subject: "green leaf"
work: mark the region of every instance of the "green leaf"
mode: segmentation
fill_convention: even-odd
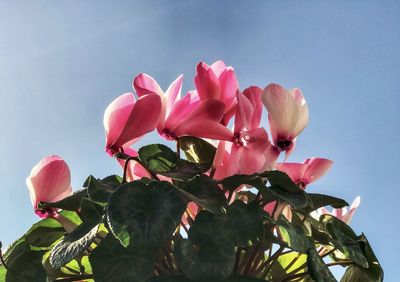
[[[192,279],[202,280],[207,279],[225,279],[232,273],[235,260],[235,251],[234,244],[225,236],[224,229],[224,218],[219,217],[208,211],[203,210],[197,214],[194,222],[189,230],[188,239],[179,238],[174,249],[174,254],[178,264],[186,276]]]
[[[243,184],[250,185],[257,189],[261,194],[264,201],[269,202],[279,200],[287,203],[295,208],[302,208],[308,205],[308,201],[306,193],[295,184],[292,181],[285,173],[278,171],[269,171],[260,174],[244,175],[234,175],[226,178],[220,181],[223,186],[230,191],[234,191]],[[272,186],[267,187],[264,178],[268,178],[268,179]]]
[[[208,169],[200,164],[200,165],[178,158],[175,152],[174,152],[168,147],[164,145],[160,144],[152,144],[140,148],[138,152],[140,161],[151,171],[157,174],[159,174],[175,179],[183,180],[187,180],[193,178],[194,176],[206,171]]]
[[[236,246],[247,246],[256,242],[263,238],[263,224],[260,209],[258,203],[254,203],[246,204],[239,200],[237,200],[228,207],[227,212],[227,221],[224,228],[225,232],[229,237],[234,242]]]
[[[72,195],[65,198],[59,201],[55,202],[40,202],[39,205],[39,209],[44,209],[48,207],[55,208],[64,209],[62,210],[76,211],[80,208],[81,200],[85,197],[87,196],[87,189],[82,189],[73,193]]]
[[[170,171],[176,164],[178,160],[176,153],[172,151],[169,147],[161,144],[153,144],[144,146],[139,149],[138,154],[140,159],[143,163],[147,167],[153,171],[159,172]]]
[[[84,198],[81,203],[80,213],[79,213],[81,218],[83,222],[88,222],[94,225],[100,222],[105,214],[105,210],[104,206],[96,202],[94,202],[87,198]]]
[[[305,213],[309,213],[322,207],[330,205],[334,208],[341,208],[349,205],[345,200],[338,198],[321,194],[309,193],[307,194],[309,198],[308,206],[303,209],[304,214]]]
[[[64,235],[65,231],[61,224],[57,220],[50,218],[42,220],[32,226],[29,231],[25,234],[25,238],[26,242],[32,246],[38,247],[45,248],[50,246]]]
[[[40,251],[27,251],[22,253],[15,258],[12,263],[8,265],[8,269],[6,275],[6,282],[14,282],[16,281],[21,282],[29,282],[33,281],[37,282],[46,281],[46,275],[45,270],[42,264],[42,259],[44,252]]]
[[[304,273],[306,271],[306,267],[300,268],[301,266],[306,265],[307,261],[307,256],[308,255],[295,252],[289,252],[291,253],[286,253],[278,257],[276,263],[272,264],[271,268],[269,272],[269,277],[275,278],[287,273],[293,272],[292,274]],[[298,269],[297,271],[295,270]]]
[[[358,237],[358,240],[363,250],[364,254],[367,259],[369,266],[368,268],[364,268],[354,265],[352,265],[347,268],[345,273],[340,282],[362,282],[366,281],[375,282],[379,282],[383,281],[384,275],[383,270],[379,263],[379,262],[370,246],[368,241],[364,234],[363,234]]]
[[[324,224],[329,232],[333,239],[332,242],[336,248],[348,258],[361,267],[368,268],[368,262],[357,240],[357,237],[353,230],[346,224],[342,221],[333,216],[329,215],[322,215],[320,218],[320,222]]]
[[[178,139],[179,144],[180,148],[184,151],[186,158],[190,161],[198,163],[202,163],[212,165],[216,152],[216,148],[208,142],[200,138],[188,136],[183,136]]]
[[[150,253],[136,253],[123,247],[110,233],[89,256],[89,259],[92,266],[94,280],[97,282],[107,282],[111,281],[120,282],[128,281],[133,282],[142,282],[147,280],[152,274],[155,261],[154,255]]]
[[[87,183],[88,194],[91,200],[98,202],[108,202],[108,199],[112,192],[121,184],[122,180],[119,176],[115,175],[111,175],[101,180],[99,180],[92,176],[89,176],[85,183]]]
[[[271,185],[272,186],[276,186],[281,188],[289,192],[297,192],[304,191],[298,187],[291,179],[286,173],[276,170],[273,171],[267,171],[258,175],[265,177],[266,177]]]
[[[170,239],[176,227],[180,222],[182,216],[186,208],[186,202],[173,185],[167,182],[156,182],[146,185],[140,181],[134,181],[122,185],[111,195],[107,211],[108,222],[112,232],[121,242],[125,246],[130,246],[138,248],[151,249],[164,245],[166,241]]]
[[[165,276],[160,276],[151,278],[145,282],[194,282],[194,280],[192,280],[183,275],[167,275]],[[232,276],[224,280],[207,280],[210,282],[266,282],[266,280],[259,279],[245,276]]]
[[[204,281],[211,279],[225,279],[230,276],[233,270],[235,261],[235,252],[234,245],[226,241],[222,241],[218,244],[211,242],[198,245],[194,245],[191,240],[182,238],[177,241],[174,250],[174,255],[179,266],[187,277],[197,280]]]
[[[291,249],[297,252],[306,253],[308,249],[314,247],[314,244],[310,238],[305,235],[302,228],[291,223],[282,215],[280,215],[276,224],[279,231],[282,236],[284,241],[288,246]]]
[[[227,202],[224,194],[218,186],[217,182],[205,175],[200,175],[195,177],[187,182],[177,182],[178,190],[182,192],[185,197],[190,201],[197,203],[202,208],[210,211],[217,214],[222,214],[227,206]]]
[[[2,265],[0,263],[0,281],[5,281],[6,279],[6,272],[7,272],[6,268]]]
[[[307,263],[308,271],[311,277],[316,281],[331,282],[335,282],[337,281],[329,269],[325,264],[323,260],[318,254],[318,253],[314,248],[310,248],[307,252]]]
[[[55,268],[57,268],[65,265],[73,259],[84,252],[90,245],[93,242],[97,235],[98,225],[93,227],[92,225],[83,223],[84,224],[79,225],[75,230],[65,236],[53,249],[51,253],[50,260],[50,264]]]

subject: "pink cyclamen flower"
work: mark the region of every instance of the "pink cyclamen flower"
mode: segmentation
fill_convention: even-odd
[[[30,192],[31,201],[37,215],[44,218],[51,216],[57,209],[48,209],[45,211],[38,210],[38,206],[39,202],[53,202],[58,201],[72,194],[71,181],[71,177],[69,168],[65,161],[59,156],[53,155],[44,158],[32,168],[30,175],[26,180],[26,183]]]
[[[305,189],[307,185],[317,180],[323,176],[331,167],[333,163],[332,161],[327,159],[321,158],[310,158],[301,163],[290,163],[286,162],[284,163],[280,163],[276,165],[276,169],[285,172],[291,178],[293,182],[297,184],[300,188]]]
[[[201,100],[212,99],[216,99],[223,102],[225,105],[224,115],[221,124],[227,125],[230,118],[234,115],[235,96],[239,86],[234,70],[231,66],[227,67],[223,61],[220,60],[215,62],[210,66],[203,62],[200,62],[197,66],[194,80],[198,94]]]
[[[150,76],[146,74],[140,74],[133,80],[133,86],[139,96],[145,95],[149,93],[158,95],[161,99],[162,103],[162,107],[159,121],[157,127],[159,134],[168,140],[174,140],[182,136],[191,136],[215,139],[225,139],[229,138],[230,131],[220,123],[223,116],[225,107],[224,103],[215,99],[200,100],[196,91],[191,91],[181,99],[181,92],[183,76],[179,76],[169,87],[164,93],[161,88],[155,80]]]
[[[244,90],[243,93],[237,92],[237,102],[234,128],[231,141],[234,144],[227,144],[221,143],[218,148],[214,164],[217,168],[216,173],[216,177],[227,176],[238,173],[249,174],[271,169],[279,155],[279,151],[275,149],[269,140],[268,135],[264,128],[259,128],[262,110],[261,95],[262,89],[253,86]]]
[[[338,209],[334,209],[330,212],[324,207],[321,208],[311,213],[311,214],[314,218],[319,219],[320,216],[324,214],[331,214],[331,215],[336,217],[344,222],[349,225],[356,210],[359,207],[361,199],[358,195],[355,199],[348,210],[347,207],[340,208]]]
[[[127,93],[120,96],[109,105],[105,111],[103,123],[104,125],[106,136],[106,151],[111,155],[113,155],[121,149],[119,148],[127,147],[139,139],[143,135],[155,129],[160,117],[161,105],[161,101],[159,96],[154,94],[142,95],[137,101],[132,93]]]
[[[286,151],[288,156],[293,149],[296,138],[308,124],[309,117],[307,104],[299,88],[288,90],[277,84],[269,84],[263,91],[262,96],[262,100],[268,112],[269,121],[273,142],[282,151]]]

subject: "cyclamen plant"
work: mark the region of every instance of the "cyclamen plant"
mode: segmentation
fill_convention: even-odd
[[[357,235],[348,224],[360,202],[358,197],[347,212],[347,201],[332,196],[306,192],[307,187],[324,175],[331,167],[332,161],[322,158],[310,158],[301,163],[286,162],[294,149],[298,137],[308,123],[308,106],[299,88],[288,90],[277,84],[270,84],[264,90],[254,85],[241,91],[233,69],[219,60],[210,66],[202,62],[198,64],[194,80],[196,88],[181,97],[182,76],[178,77],[165,92],[150,75],[140,74],[132,81],[135,93],[126,93],[114,100],[107,108],[104,115],[107,153],[120,163],[123,176],[113,175],[100,179],[89,175],[81,189],[72,193],[70,169],[60,156],[47,156],[35,166],[26,181],[35,213],[43,219],[35,224],[1,255],[0,281],[131,281],[135,282],[244,281],[337,281],[329,268],[336,265],[348,267],[340,281],[383,281],[383,271],[364,234]],[[175,151],[164,145],[150,144],[135,151],[131,146],[144,135],[156,129],[161,137],[171,142]],[[261,124],[263,105],[268,110],[270,136]],[[277,162],[281,153],[285,154],[282,162]],[[325,206],[334,207],[330,213]]]

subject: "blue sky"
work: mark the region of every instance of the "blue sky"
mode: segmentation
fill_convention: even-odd
[[[23,233],[37,219],[32,210],[25,182],[33,165],[45,155],[60,154],[71,167],[74,188],[79,188],[89,174],[100,177],[119,172],[117,164],[103,152],[104,136],[102,121],[104,109],[114,98],[131,89],[131,80],[138,73],[145,72],[155,77],[164,88],[182,72],[185,76],[184,91],[192,89],[196,62],[203,60],[210,63],[220,58],[235,68],[242,89],[250,85],[263,87],[274,81],[288,88],[300,87],[310,107],[310,124],[298,139],[298,146],[289,161],[300,161],[313,156],[329,158],[336,162],[328,175],[309,187],[309,191],[329,194],[345,198],[350,202],[358,195],[362,197],[361,205],[353,219],[353,227],[358,233],[365,232],[386,272],[386,281],[395,281],[400,274],[398,263],[400,248],[395,241],[399,239],[398,203],[400,196],[398,180],[400,132],[399,106],[400,102],[400,3],[396,1],[207,1],[182,0],[178,1],[0,1],[0,126],[2,132],[0,151],[0,240],[6,245]],[[159,141],[154,134],[141,140],[138,145]]]

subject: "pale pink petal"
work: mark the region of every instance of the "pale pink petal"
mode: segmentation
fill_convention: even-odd
[[[281,140],[287,140],[294,137],[293,132],[296,126],[298,118],[299,112],[296,101],[292,95],[285,89],[279,85],[275,84],[269,84],[263,91],[262,96],[262,100],[269,114],[269,120],[272,133],[275,142]]]
[[[143,73],[142,73],[137,76],[134,79],[133,83],[133,87],[139,97],[148,94],[156,94],[161,96],[161,98],[164,94],[164,93],[161,88],[155,80],[155,79],[148,75]]]
[[[295,89],[291,89],[289,92],[294,98],[298,106],[299,112],[298,118],[296,126],[294,130],[294,135],[297,136],[301,133],[308,124],[309,118],[309,113],[307,104],[300,89],[296,88]]]
[[[353,202],[350,207],[348,212],[345,217],[345,219],[344,221],[348,224],[350,224],[353,216],[357,208],[359,207],[360,203],[361,200],[359,196],[353,201]]]
[[[305,160],[304,164],[307,164],[307,168],[304,174],[303,181],[305,184],[309,184],[316,181],[324,175],[326,174],[326,173],[331,167],[333,163],[332,161],[327,159],[321,158],[312,158]]]
[[[197,66],[197,72],[195,78],[194,77],[196,87],[199,97],[203,100],[211,98],[214,99],[219,99],[221,90],[219,81],[213,70],[206,64],[201,61]]]
[[[227,68],[225,64],[222,60],[217,60],[219,61],[214,62],[210,67],[213,71],[217,77],[220,77],[221,73]]]
[[[180,75],[174,82],[173,81],[167,90],[166,89],[165,95],[167,99],[166,116],[168,116],[172,109],[172,108],[176,101],[180,99],[182,86],[183,76],[184,75]]]
[[[121,148],[124,144],[153,130],[156,126],[159,120],[161,108],[161,100],[159,95],[149,94],[140,97],[133,108],[128,118],[120,135],[113,145],[116,148]]]
[[[262,114],[262,101],[261,99],[262,89],[256,86],[252,86],[247,88],[243,91],[243,95],[244,95],[248,98],[251,103],[253,108],[253,112],[251,122],[250,129],[258,128],[259,127]]]
[[[111,103],[105,110],[103,122],[106,134],[106,147],[108,148],[117,141],[123,130],[135,103],[135,99],[132,93],[127,93],[120,96]]]

